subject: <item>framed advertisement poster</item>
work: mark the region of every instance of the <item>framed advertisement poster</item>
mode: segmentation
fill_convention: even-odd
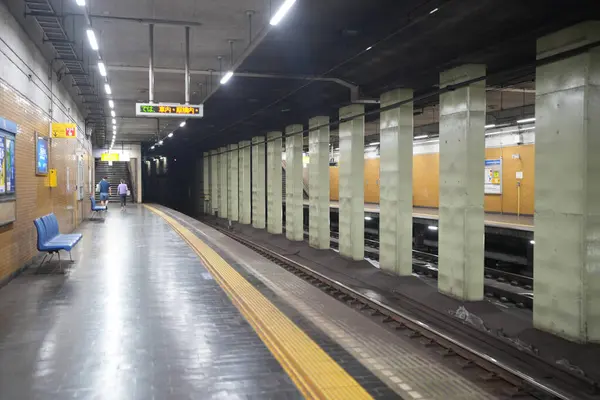
[[[47,176],[49,169],[49,138],[45,136],[42,136],[37,133],[35,135],[35,174],[39,176]]]
[[[485,187],[484,194],[502,194],[502,158],[498,159],[489,159],[485,160],[485,170],[484,183]]]

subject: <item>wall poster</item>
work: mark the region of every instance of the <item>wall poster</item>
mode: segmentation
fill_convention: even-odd
[[[42,136],[36,133],[35,144],[35,159],[36,165],[35,170],[35,174],[39,176],[47,176],[49,167],[48,160],[49,162],[49,138],[45,136]]]
[[[502,194],[502,158],[498,159],[491,159],[485,160],[484,191],[485,194]]]

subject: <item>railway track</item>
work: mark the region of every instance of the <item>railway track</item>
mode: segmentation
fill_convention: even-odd
[[[481,370],[480,376],[484,383],[489,383],[499,395],[509,397],[539,399],[566,399],[600,400],[598,384],[585,376],[580,375],[549,362],[536,354],[516,347],[510,340],[496,337],[467,325],[457,318],[429,308],[397,292],[396,298],[403,306],[402,311],[370,298],[337,281],[332,280],[320,273],[216,224],[207,223],[212,227],[249,248],[341,301],[369,316],[385,326],[420,342],[424,346],[434,348],[441,357],[454,359],[460,368],[477,368]]]
[[[533,296],[531,292],[533,285],[533,278],[500,270],[486,267],[485,270],[485,276],[487,279],[494,280],[502,284],[509,284],[511,288],[501,285],[496,285],[486,284],[484,288],[487,297],[496,299],[501,302],[506,303],[510,303],[522,308],[533,308]],[[435,279],[438,277],[438,268],[437,270],[438,259],[437,255],[417,250],[413,250],[413,269],[415,273]],[[377,261],[379,260],[379,242],[369,238],[365,238],[365,257]],[[332,231],[330,243],[332,249],[338,249],[338,236],[337,232]],[[304,236],[308,240],[308,232],[305,231]],[[522,291],[512,289],[514,288],[522,288]]]

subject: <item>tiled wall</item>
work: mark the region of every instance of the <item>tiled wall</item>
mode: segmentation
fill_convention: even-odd
[[[12,17],[4,5],[0,3],[0,116],[18,124],[15,155],[16,173],[16,222],[0,228],[0,283],[37,255],[36,242],[37,237],[33,223],[34,219],[51,212],[56,213],[62,233],[72,231],[89,213],[89,194],[91,187],[88,177],[93,176],[93,160],[91,156],[91,143],[85,137],[83,120],[75,104],[62,84],[57,84],[55,75],[51,84],[48,78],[48,63],[38,49]],[[48,136],[51,119],[60,122],[76,122],[78,139],[51,139],[49,154],[49,167],[57,170],[58,187],[48,188],[46,177],[35,176],[35,152],[34,143],[35,133]],[[84,201],[76,201],[77,156],[82,156],[84,163]]]

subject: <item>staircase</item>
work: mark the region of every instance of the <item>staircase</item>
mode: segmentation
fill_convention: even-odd
[[[107,177],[108,182],[110,183],[111,191],[110,201],[119,201],[119,197],[117,192],[117,188],[121,179],[123,179],[131,192],[131,196],[128,200],[133,201],[133,188],[132,188],[128,162],[112,162],[112,166],[107,162],[96,159],[95,162],[95,178],[94,189],[95,191],[95,186],[103,177]],[[99,193],[95,193],[96,200],[99,200]]]

